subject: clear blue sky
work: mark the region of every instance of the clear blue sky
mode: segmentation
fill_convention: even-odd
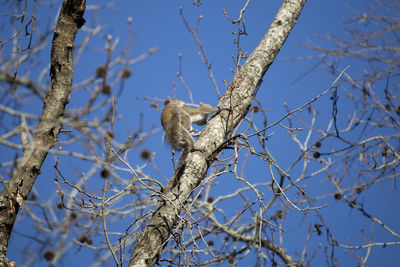
[[[160,129],[160,112],[150,107],[150,102],[144,97],[165,98],[172,95],[172,82],[176,87],[176,97],[189,101],[188,95],[176,75],[179,70],[179,54],[183,55],[183,76],[191,90],[195,103],[204,102],[214,105],[218,103],[218,99],[208,75],[207,69],[198,56],[198,48],[191,35],[186,29],[179,14],[179,6],[183,7],[184,14],[190,25],[194,26],[199,15],[203,15],[198,34],[211,63],[214,76],[222,94],[225,88],[223,80],[230,81],[233,76],[231,70],[235,67],[231,57],[236,53],[232,32],[237,30],[224,16],[222,11],[224,7],[231,18],[237,17],[245,1],[217,1],[207,0],[199,7],[193,6],[192,1],[118,1],[109,7],[94,11],[88,10],[98,4],[88,0],[88,9],[85,16],[88,27],[101,26],[101,32],[89,45],[89,49],[82,55],[74,75],[74,84],[94,74],[97,67],[106,61],[105,47],[107,34],[120,38],[115,55],[125,48],[128,32],[127,19],[132,16],[132,27],[135,39],[131,56],[139,56],[152,47],[160,47],[156,53],[131,67],[132,75],[125,83],[125,89],[118,103],[117,110],[121,117],[116,124],[116,140],[123,142],[130,133],[138,128],[140,112],[144,113],[144,130]],[[372,1],[326,1],[310,0],[306,5],[297,23],[275,61],[266,74],[257,95],[267,112],[269,123],[285,115],[284,102],[293,109],[314,97],[330,86],[333,78],[326,70],[318,69],[295,83],[296,79],[310,68],[316,61],[295,61],[286,59],[316,54],[302,46],[310,40],[322,46],[331,44],[315,35],[331,34],[345,39],[347,36],[340,19],[352,16],[352,12],[346,7],[346,3],[356,10],[361,10]],[[245,13],[247,36],[242,37],[241,46],[243,51],[250,53],[264,35],[282,1],[251,1]],[[332,202],[328,209],[321,211],[341,243],[346,243],[348,238],[352,245],[363,244],[359,231],[360,213]],[[398,191],[391,192],[387,184],[376,189],[381,199],[370,199],[365,203],[372,214],[383,219],[392,229],[400,231],[399,214],[393,212],[400,200]],[[161,129],[136,150],[130,152],[129,158],[132,166],[144,164],[138,153],[144,148],[156,153],[155,162],[164,176],[171,177],[173,169],[170,159],[171,149],[163,143]],[[289,231],[283,245],[291,256],[295,252],[301,252],[306,236],[302,213],[292,211],[283,226]],[[267,145],[284,170],[299,154],[293,152],[294,146],[286,132],[279,128]],[[41,192],[41,199],[57,202],[58,198],[54,194],[54,157],[48,157],[43,167],[43,173],[38,177],[35,189]],[[398,247],[374,248],[366,266],[395,266],[398,262]],[[87,249],[71,249],[63,261],[66,266],[91,263],[93,259],[85,257]],[[328,94],[313,106],[320,114],[319,126],[326,125],[331,115],[331,102]],[[251,161],[245,171],[250,182],[265,182],[265,170]],[[236,190],[237,182],[231,177],[221,181],[212,192],[216,198],[218,194]],[[311,194],[321,195],[321,190],[327,193],[334,190],[318,176],[314,184],[307,184]],[[22,242],[28,247],[24,238],[14,236],[10,244],[9,257],[18,261]],[[65,174],[74,175],[87,171],[84,164],[72,168],[73,164],[65,157],[62,162]],[[58,4],[50,10],[45,6],[47,2],[38,1],[37,14],[44,20],[51,11],[55,19]],[[72,93],[69,108],[80,106],[87,100],[88,94]],[[378,225],[373,225],[375,241],[394,241]],[[358,62],[342,61],[342,67],[351,65],[349,73],[360,73],[362,67]],[[311,266],[326,266],[325,257],[322,250]],[[20,218],[15,229],[21,233],[29,228],[30,224]],[[33,101],[25,110],[39,114],[42,107]],[[345,119],[353,107],[340,104],[340,115]],[[344,257],[348,262],[339,262],[341,266],[356,266],[348,255]],[[1,161],[13,160],[2,146]],[[160,177],[156,170],[149,168],[145,172],[155,177]],[[320,240],[314,239],[309,242],[314,244],[327,242],[324,234]],[[43,54],[43,67],[48,63],[49,54]],[[368,223],[363,226],[368,234],[372,225]],[[83,32],[78,32],[78,41],[86,36]],[[343,255],[345,250],[336,248],[337,255]],[[385,208],[378,205],[384,198]],[[265,192],[265,198],[269,199],[271,192]],[[43,260],[37,266],[47,266]],[[315,140],[320,136],[313,136],[311,140]],[[242,262],[238,266],[249,265]]]

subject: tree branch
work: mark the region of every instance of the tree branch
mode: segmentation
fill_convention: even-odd
[[[246,115],[265,73],[276,57],[293,27],[304,5],[305,0],[285,0],[273,21],[268,31],[244,64],[236,74],[225,93],[220,100],[219,107],[225,108],[230,107],[231,111],[223,110],[208,123],[196,143],[196,147],[200,148],[206,153],[196,152],[189,154],[185,163],[175,174],[169,182],[159,200],[157,208],[147,226],[139,237],[131,255],[129,266],[152,266],[158,262],[163,249],[177,225],[180,212],[184,209],[184,204],[193,191],[205,176],[212,159],[206,155],[212,155],[222,145],[233,129]]]

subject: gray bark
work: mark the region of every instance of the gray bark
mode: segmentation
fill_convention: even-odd
[[[41,166],[46,157],[49,150],[57,143],[57,139],[61,126],[61,121],[66,105],[69,101],[69,97],[71,89],[73,73],[73,64],[74,42],[78,30],[84,23],[83,15],[86,7],[85,0],[64,0],[54,32],[53,40],[52,40],[50,73],[51,79],[51,87],[45,98],[43,107],[39,123],[30,142],[24,147],[24,151],[11,175],[10,181],[4,184],[4,189],[0,195],[0,266],[4,267],[8,265],[7,254],[8,242],[19,210],[29,195],[37,176],[41,173]]]
[[[139,237],[132,251],[129,266],[152,266],[157,263],[165,246],[178,223],[179,214],[184,209],[184,205],[191,193],[206,175],[209,166],[212,162],[212,155],[222,149],[233,128],[244,118],[248,111],[264,75],[276,57],[297,20],[306,0],[285,0],[266,34],[233,79],[225,93],[221,98],[218,106],[222,108],[230,107],[230,111],[222,111],[216,116],[210,120],[195,144],[197,148],[201,148],[206,152],[193,152],[187,157],[185,167],[173,176],[159,198],[157,208],[148,224]],[[294,265],[290,256],[286,255],[283,249],[270,245],[269,249],[277,249],[276,253],[284,260],[287,265]]]

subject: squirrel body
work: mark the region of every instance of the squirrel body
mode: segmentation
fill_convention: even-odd
[[[174,149],[181,151],[186,154],[196,150],[194,144],[194,140],[192,136],[193,131],[192,126],[192,122],[198,125],[202,125],[206,124],[208,115],[217,111],[219,108],[215,108],[208,104],[201,103],[200,107],[195,108],[187,107],[184,101],[177,99],[172,99],[163,109],[161,115],[161,121],[165,134],[165,139],[171,144]]]

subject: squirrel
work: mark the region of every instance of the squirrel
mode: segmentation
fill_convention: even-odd
[[[183,150],[183,155],[187,155],[189,152],[200,151],[194,147],[194,140],[191,134],[195,131],[192,128],[192,122],[198,125],[202,125],[206,124],[208,115],[219,110],[217,107],[213,107],[208,104],[201,103],[200,107],[194,108],[185,106],[185,102],[179,99],[172,99],[163,109],[161,115],[161,121],[165,134],[165,139],[171,144],[174,149],[181,151]]]

